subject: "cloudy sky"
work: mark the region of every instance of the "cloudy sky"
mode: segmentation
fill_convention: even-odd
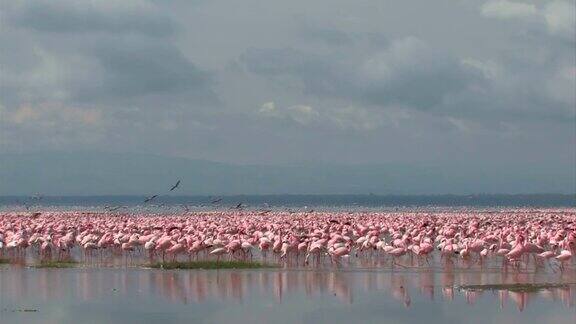
[[[34,0],[30,1],[3,1],[0,7],[0,152],[73,151],[77,150],[146,153],[246,164],[286,164],[308,162],[351,164],[404,163],[500,165],[531,164],[548,166],[569,171],[576,162],[576,81],[575,0],[535,1],[417,0],[371,0],[289,1],[245,0],[241,2],[212,0],[180,1],[71,1]]]

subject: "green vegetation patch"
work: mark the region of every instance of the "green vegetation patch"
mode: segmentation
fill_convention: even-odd
[[[78,266],[79,263],[73,260],[63,260],[59,261],[43,261],[33,266],[36,268],[70,268]]]
[[[0,264],[9,264],[11,262],[10,259],[2,258],[0,258]]]
[[[513,284],[498,284],[476,285],[464,285],[458,286],[459,289],[468,290],[478,291],[489,290],[506,290],[514,292],[536,292],[548,289],[561,288],[565,289],[569,288],[570,284],[566,283],[517,283]]]
[[[148,267],[158,269],[227,269],[251,269],[270,268],[274,268],[278,266],[259,262],[241,261],[191,261],[189,262],[159,262],[153,263],[148,265]]]

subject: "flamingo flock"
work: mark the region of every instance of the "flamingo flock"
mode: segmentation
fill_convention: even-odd
[[[576,209],[507,209],[488,211],[459,209],[423,210],[388,212],[330,212],[326,211],[302,212],[234,210],[172,214],[141,215],[129,212],[111,213],[49,211],[27,215],[17,212],[0,212],[0,258],[16,259],[59,260],[81,257],[88,263],[112,257],[121,257],[130,262],[141,259],[152,261],[201,260],[260,260],[294,266],[308,267],[324,265],[338,267],[355,262],[361,265],[370,262],[379,267],[427,267],[435,264],[468,267],[472,266],[523,269],[530,267],[557,270],[575,269],[573,255],[576,251]]]

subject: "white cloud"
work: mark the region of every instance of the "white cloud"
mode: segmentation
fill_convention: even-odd
[[[573,2],[561,1],[553,1],[545,6],[543,10],[543,14],[550,32],[554,34],[561,34],[569,36],[573,39],[576,32],[576,7]]]
[[[266,117],[273,118],[287,118],[297,123],[302,125],[306,125],[316,120],[320,117],[320,113],[310,106],[306,105],[295,105],[280,109],[276,108],[275,102],[265,102],[258,111],[258,113]]]
[[[7,147],[20,147],[19,143],[26,142],[38,147],[45,147],[56,148],[71,145],[78,145],[93,144],[103,138],[106,134],[106,127],[101,110],[93,108],[82,108],[64,105],[56,102],[45,102],[32,104],[23,104],[15,108],[4,108],[0,118],[0,127],[3,131],[1,144]]]
[[[287,108],[287,114],[291,119],[300,124],[306,125],[318,119],[320,116],[319,112],[314,109],[313,107],[305,105],[296,105]]]
[[[496,79],[500,74],[501,76],[502,71],[501,67],[496,63],[492,61],[488,60],[484,61],[471,58],[465,58],[461,60],[461,64],[480,71],[486,79]]]
[[[270,118],[283,118],[288,119],[300,125],[310,125],[313,123],[343,130],[348,130],[367,131],[375,129],[382,125],[384,121],[384,113],[381,111],[372,111],[363,107],[354,106],[334,107],[318,110],[308,105],[295,105],[280,109],[276,108],[275,102],[265,102],[258,111],[260,115]]]
[[[422,61],[427,59],[426,54],[429,54],[430,49],[426,43],[415,37],[411,36],[394,41],[389,48],[374,54],[365,61],[361,69],[361,73],[371,82],[375,80],[382,82],[394,78],[400,67],[421,63]]]
[[[352,106],[347,106],[347,107],[331,109],[329,118],[336,126],[342,129],[362,130],[367,131],[376,129],[383,123],[383,119],[382,115],[362,107]]]
[[[271,117],[273,116],[277,116],[279,115],[279,111],[276,109],[275,104],[274,102],[267,102],[263,104],[262,104],[261,108],[258,111],[260,114]]]
[[[549,79],[545,80],[545,89],[550,97],[556,101],[563,103],[562,107],[566,107],[566,113],[572,116],[576,115],[576,108],[573,103],[576,103],[576,66],[559,68]]]
[[[447,117],[447,121],[453,126],[457,129],[462,132],[470,132],[471,130],[471,128],[469,124],[465,121],[461,119],[453,117]]]
[[[11,94],[20,100],[26,102],[41,100],[66,100],[70,94],[66,91],[65,86],[67,72],[65,63],[55,55],[45,50],[39,46],[34,46],[29,52],[21,56],[30,56],[33,60],[26,70],[16,70],[11,66],[7,64],[3,65],[3,70],[2,86],[14,89]]]
[[[98,126],[102,119],[101,111],[96,109],[82,109],[66,106],[59,104],[44,103],[35,105],[23,105],[12,111],[6,112],[5,121],[18,125],[38,127],[38,126],[51,127],[62,127],[71,124],[79,124],[85,126]]]
[[[504,19],[521,19],[529,21],[538,22],[545,26],[548,32],[553,35],[568,36],[573,40],[576,32],[576,8],[573,2],[561,0],[550,1],[539,7],[533,4],[514,2],[503,0],[491,1],[484,4],[481,8],[481,13],[486,17]]]
[[[537,9],[535,5],[531,4],[522,3],[503,0],[497,1],[491,1],[484,4],[481,9],[482,14],[487,17],[495,18],[508,19],[506,18],[528,17],[533,16],[537,14]]]

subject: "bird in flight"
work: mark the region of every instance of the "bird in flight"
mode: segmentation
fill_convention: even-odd
[[[179,180],[176,182],[177,183],[173,185],[170,190],[171,191],[175,190],[180,184],[181,182],[181,180]]]
[[[212,201],[210,202],[213,204],[215,204],[223,200],[223,198],[218,198]]]
[[[150,202],[151,201],[157,197],[159,196],[157,195],[152,195],[154,196],[147,197],[144,201],[144,203]]]
[[[237,204],[235,208],[236,209],[240,209],[242,206],[243,205],[241,201],[240,203]]]

